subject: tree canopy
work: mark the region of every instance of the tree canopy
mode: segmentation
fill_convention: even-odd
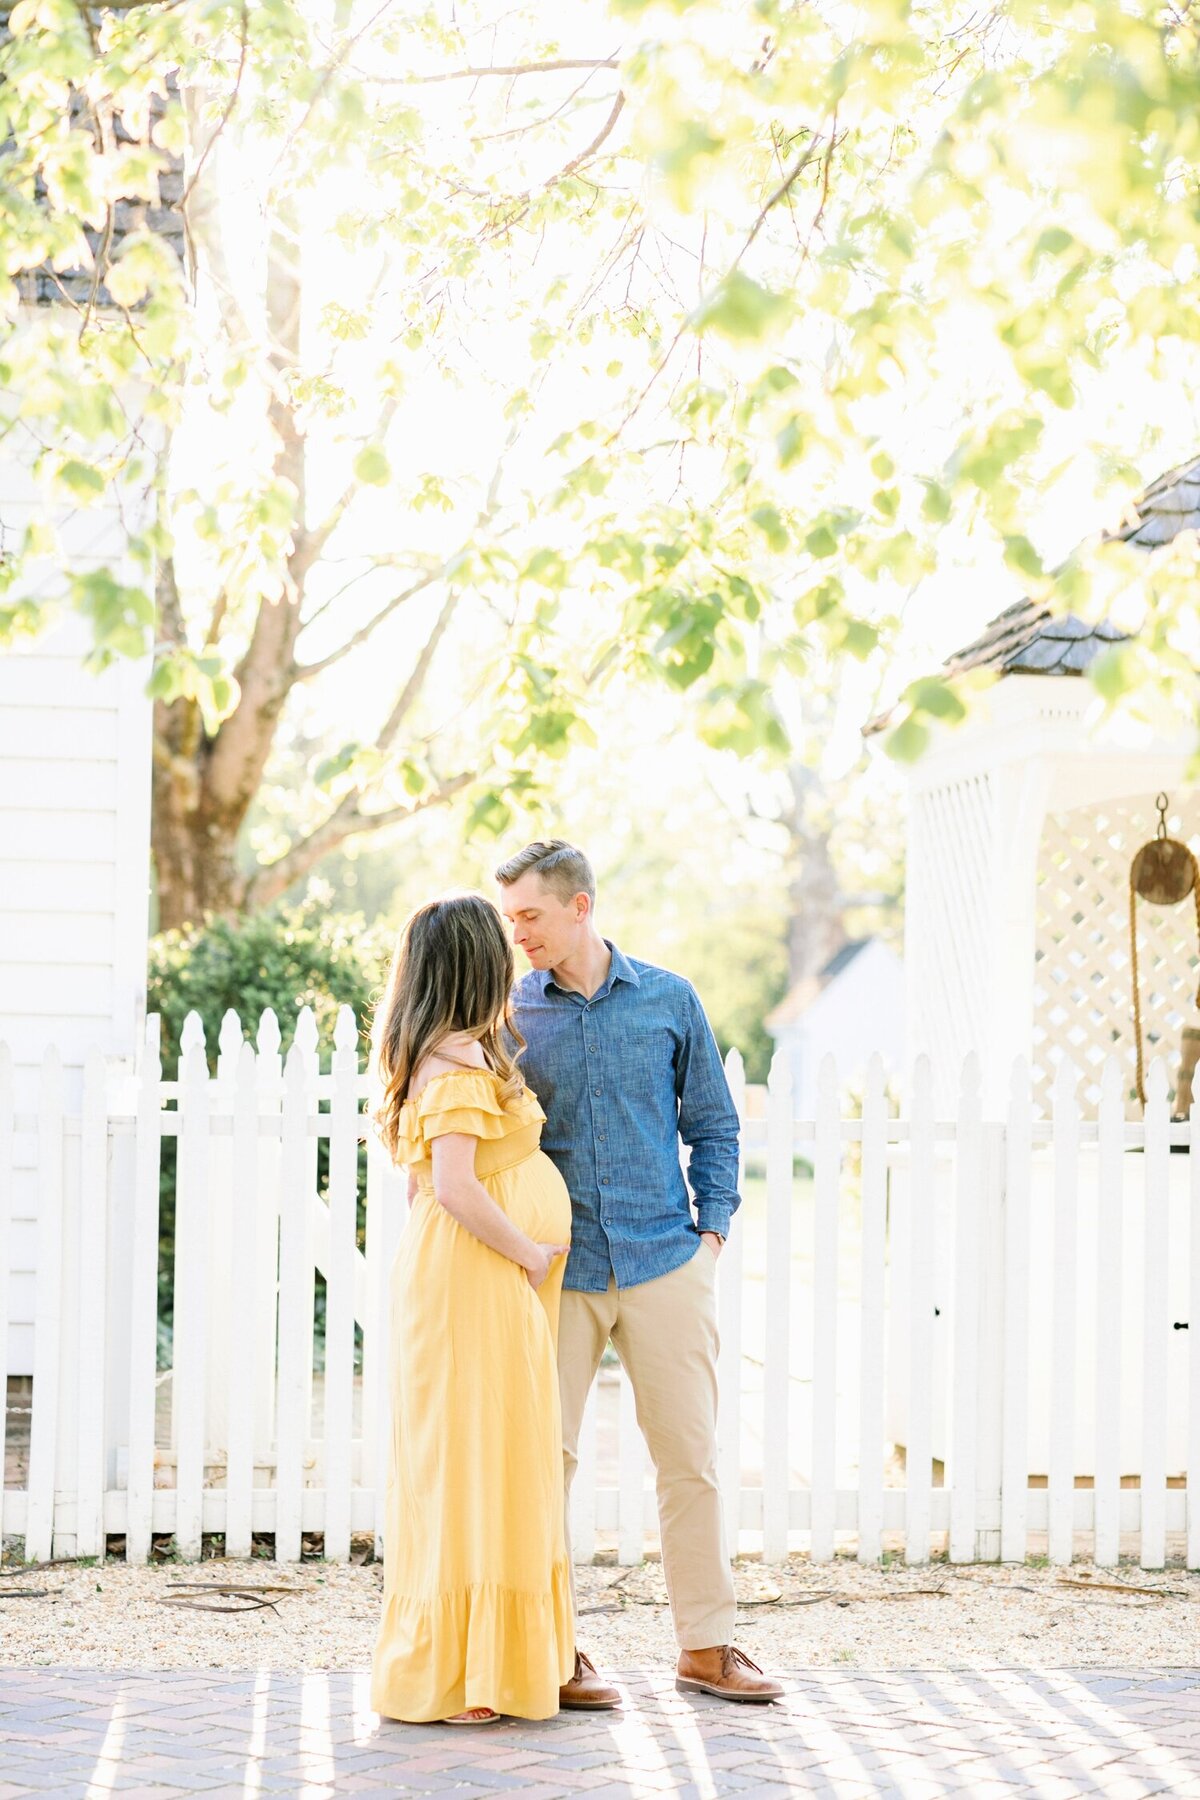
[[[1144,554],[1095,543],[1060,562],[1029,531],[1036,499],[1056,478],[1063,418],[1110,381],[1189,385],[1195,380],[1194,282],[1200,231],[1196,8],[1154,0],[1017,0],[976,8],[959,0],[595,5],[563,22],[545,5],[354,8],[202,1],[81,9],[69,0],[18,0],[0,56],[4,157],[0,235],[8,320],[0,360],[9,443],[28,446],[45,501],[3,553],[0,630],[34,629],[64,583],[54,571],[56,505],[86,508],[142,484],[155,499],[118,565],[67,569],[66,600],[91,617],[99,659],[155,646],[156,842],[167,924],[275,898],[337,843],[458,797],[475,826],[495,828],[583,733],[612,680],[666,682],[693,695],[710,743],[784,759],[797,730],[776,699],[786,676],[828,692],[844,659],[886,656],[909,598],[967,528],[997,545],[1022,589],[1079,609],[1136,602],[1149,613],[1138,646],[1114,646],[1093,677],[1111,698],[1139,680],[1191,678],[1195,542]],[[238,839],[288,713],[358,666],[374,699],[317,761],[307,813],[248,865]],[[1142,440],[1116,405],[1079,424],[1077,450],[1114,502],[1140,485]],[[894,756],[919,755],[932,720],[960,716],[964,695],[936,677],[908,688],[887,741]],[[160,231],[161,182],[183,157],[184,268]],[[28,304],[34,276],[59,304]]]

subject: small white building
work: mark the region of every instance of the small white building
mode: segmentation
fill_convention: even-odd
[[[998,678],[958,728],[942,728],[912,771],[907,852],[905,956],[909,1061],[923,1051],[932,1058],[938,1108],[953,1104],[964,1056],[973,1049],[982,1061],[985,1103],[1002,1109],[1014,1056],[1030,1059],[1039,1103],[1047,1111],[1055,1071],[1065,1056],[1075,1061],[1093,1103],[1099,1067],[1114,1050],[1125,1065],[1131,1115],[1137,1109],[1129,907],[1129,866],[1139,846],[1156,834],[1158,792],[1167,794],[1170,833],[1200,847],[1200,803],[1190,773],[1197,742],[1195,716],[1162,717],[1154,727],[1105,713],[1104,702],[1084,675],[1098,656],[1124,635],[1112,625],[1059,616],[1026,598],[999,615],[976,642],[947,659],[946,671],[994,670]],[[1137,919],[1146,1058],[1162,1053],[1174,1083],[1182,1025],[1196,1022],[1196,909],[1141,906]],[[1152,550],[1183,530],[1200,528],[1199,458],[1150,484],[1115,537]]]
[[[1105,1058],[1118,1057],[1129,1118],[1140,1118],[1130,925],[1130,866],[1139,847],[1157,834],[1159,793],[1164,793],[1168,833],[1200,850],[1200,799],[1189,777],[1197,742],[1195,719],[1161,712],[1153,726],[1112,714],[1085,675],[1097,657],[1124,634],[1108,623],[1089,623],[1024,599],[994,619],[980,638],[948,659],[946,671],[994,670],[998,678],[957,728],[942,728],[911,774],[906,891],[907,1069],[921,1053],[931,1060],[937,1117],[954,1117],[967,1053],[980,1059],[984,1119],[1005,1120],[1014,1059],[1027,1060],[1037,1109],[1048,1117],[1059,1066],[1073,1064],[1084,1116],[1094,1114]],[[1197,908],[1191,897],[1181,906],[1138,905],[1139,980],[1145,1063],[1161,1056],[1173,1090],[1184,1026],[1197,1025]],[[1031,1207],[1038,1235],[1030,1273],[1029,1467],[1047,1468],[1051,1441],[1048,1372],[1054,1365],[1053,1322],[1064,1300],[1053,1288],[1050,1251],[1059,1196],[1053,1157],[1042,1151],[1033,1157]],[[933,1209],[935,1393],[944,1397],[954,1299],[953,1247],[955,1203],[948,1164],[939,1158],[934,1193],[913,1192],[902,1162],[893,1172],[889,1214],[896,1242],[905,1242],[909,1207]],[[1136,1475],[1142,1452],[1143,1237],[1127,1230],[1122,1254],[1120,1470]],[[1113,536],[1151,550],[1200,525],[1200,457],[1151,483]],[[1080,1145],[1070,1163],[1079,1251],[1072,1303],[1081,1318],[1095,1318],[1100,1195],[1095,1140]],[[1096,1336],[1082,1333],[1076,1346],[1073,1467],[1077,1474],[1094,1468]],[[1173,1257],[1163,1331],[1169,1392],[1186,1392],[1188,1340],[1177,1322],[1188,1321],[1187,1258]],[[1171,1157],[1167,1239],[1175,1248],[1190,1242],[1190,1158]],[[908,1426],[903,1364],[897,1353],[889,1383],[888,1431],[903,1444]],[[1124,1211],[1140,1217],[1146,1159],[1138,1148],[1123,1158]],[[1173,1407],[1168,1420],[1167,1459],[1172,1474],[1186,1465],[1186,1409]],[[907,1328],[907,1279],[902,1265],[894,1278],[892,1327],[899,1345]],[[946,1456],[947,1419],[935,1405],[934,1456]]]
[[[791,1071],[794,1115],[804,1120],[816,1117],[818,1071],[824,1055],[834,1055],[841,1078],[860,1084],[870,1055],[879,1052],[889,1078],[901,1068],[905,1044],[903,963],[893,950],[877,936],[848,941],[816,974],[798,981],[764,1022],[778,1049],[786,1051]]]

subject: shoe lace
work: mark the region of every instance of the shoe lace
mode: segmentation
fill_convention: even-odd
[[[739,1665],[759,1674],[764,1671],[736,1646],[732,1645],[726,1645],[724,1661],[726,1670],[733,1666]]]

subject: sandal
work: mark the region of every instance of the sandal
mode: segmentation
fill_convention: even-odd
[[[500,1719],[501,1715],[493,1709],[483,1706],[468,1709],[458,1714],[448,1716],[441,1722],[453,1725],[479,1725],[492,1723]]]

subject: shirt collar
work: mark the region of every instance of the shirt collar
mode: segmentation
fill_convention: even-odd
[[[640,985],[640,979],[631,962],[613,942],[605,937],[604,941],[611,954],[610,970],[603,984],[591,998],[595,1000],[606,994],[618,979],[636,987]],[[543,996],[552,985],[555,991],[575,997],[575,991],[561,988],[554,982],[552,970],[537,971]]]

